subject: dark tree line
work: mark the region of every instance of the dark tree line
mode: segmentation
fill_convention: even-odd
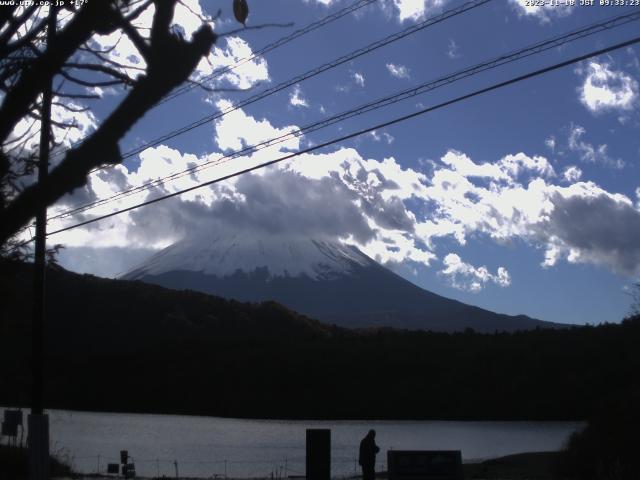
[[[51,407],[127,411],[205,414],[247,417],[298,418],[561,419],[588,419],[611,400],[639,390],[640,349],[640,317],[629,318],[621,324],[478,335],[470,331],[452,334],[387,330],[352,331],[319,323],[301,316],[275,303],[244,304],[192,292],[173,291],[137,282],[115,281],[51,270],[48,331],[47,396]],[[13,300],[2,303],[5,322],[0,325],[0,403],[27,403],[29,394],[29,329],[24,305],[29,303],[29,268],[21,265],[6,285]]]

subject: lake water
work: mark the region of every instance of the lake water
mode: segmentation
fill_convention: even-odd
[[[305,429],[310,428],[331,428],[332,474],[337,477],[355,474],[358,443],[371,427],[377,430],[376,442],[380,447],[377,469],[386,469],[386,451],[390,449],[461,449],[464,461],[478,460],[527,451],[548,451],[560,449],[570,434],[584,425],[578,422],[471,422],[449,421],[296,421],[252,420],[170,415],[119,414],[50,410],[51,451],[71,462],[75,469],[83,473],[106,472],[106,463],[119,463],[119,450],[126,449],[133,458],[138,476],[176,476],[176,462],[181,477],[262,477],[299,475],[304,474],[305,450]]]

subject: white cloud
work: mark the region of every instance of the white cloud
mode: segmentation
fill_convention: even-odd
[[[507,155],[498,162],[498,166],[507,173],[510,178],[516,180],[524,173],[544,177],[551,177],[555,176],[555,172],[553,168],[546,158],[541,156],[536,156],[530,157],[521,152],[514,155]]]
[[[596,146],[584,140],[586,130],[582,127],[578,125],[572,124],[569,131],[568,146],[569,150],[578,153],[582,161],[590,163],[595,163],[619,169],[624,168],[625,164],[624,160],[617,158],[613,158],[609,156],[607,144],[601,144]]]
[[[591,182],[580,182],[563,189],[556,188],[550,198],[554,205],[553,212],[537,226],[547,242],[544,266],[553,266],[559,259],[565,259],[571,263],[586,263],[605,267],[615,272],[633,277],[640,274],[640,247],[634,239],[640,235],[640,212],[627,197],[619,194],[610,194]]]
[[[416,225],[416,232],[431,245],[436,238],[451,236],[464,246],[470,235],[486,235],[501,243],[517,238],[544,249],[545,255],[544,265],[551,266],[561,259],[573,263],[592,263],[626,275],[640,274],[640,246],[632,239],[640,233],[640,213],[626,196],[607,192],[592,182],[581,182],[561,187],[529,172],[520,172],[520,178],[530,178],[524,184],[509,178],[510,172],[499,166],[512,163],[500,160],[495,164],[477,164],[459,152],[450,152],[441,160],[445,167],[435,169],[424,197],[430,199],[435,213]],[[526,169],[540,169],[542,162],[524,161],[520,163]],[[594,217],[587,215],[590,209],[594,210]]]
[[[612,70],[610,64],[604,62],[600,63],[593,61],[588,64],[587,69],[578,69],[577,72],[584,75],[584,82],[578,89],[580,99],[584,106],[592,112],[596,113],[613,110],[627,111],[632,109],[636,103],[639,93],[639,86],[638,81],[628,74],[620,70]]]
[[[486,266],[477,267],[465,262],[456,253],[450,253],[443,258],[444,267],[439,273],[444,276],[448,277],[450,284],[455,288],[476,293],[482,290],[487,284],[492,283],[502,287],[508,287],[511,283],[511,278],[509,272],[503,267],[499,267],[495,274],[490,273]]]
[[[564,171],[563,176],[564,180],[570,183],[574,183],[581,179],[583,173],[581,169],[576,166],[568,166]]]
[[[534,18],[543,24],[550,23],[553,18],[559,18],[567,16],[573,13],[573,8],[568,6],[564,6],[561,8],[548,2],[534,2],[527,0],[510,0],[510,2],[517,11],[519,16],[524,17]]]
[[[294,88],[289,98],[289,102],[291,106],[298,107],[303,107],[308,108],[309,104],[307,100],[303,97],[302,89],[298,83]]]
[[[355,148],[337,148],[329,152],[303,154],[292,160],[206,188],[117,217],[85,229],[72,230],[54,240],[78,246],[161,248],[197,230],[230,228],[243,229],[250,233],[293,231],[305,235],[329,235],[354,244],[381,262],[415,262],[430,266],[446,238],[464,245],[472,239],[483,237],[502,244],[517,240],[541,250],[541,263],[548,268],[560,261],[591,264],[630,276],[640,274],[640,211],[633,200],[621,194],[611,193],[592,182],[579,181],[576,174],[557,175],[546,158],[518,153],[480,164],[461,152],[449,151],[425,173],[401,165],[393,158],[364,158]],[[124,166],[92,175],[88,186],[65,200],[67,206],[80,198],[102,197],[127,186],[140,184],[201,162],[220,158],[217,152],[199,157],[162,146],[146,150],[140,157],[140,166],[131,170]],[[300,138],[292,138],[289,142],[183,176],[171,183],[96,210],[99,214],[165,193],[174,192],[267,161],[299,147]],[[216,142],[220,150],[235,149],[286,133],[295,126],[275,127],[265,119],[256,119],[239,110],[216,121]],[[472,290],[490,283],[506,286],[510,280],[506,269],[492,272],[447,255],[443,275]],[[70,223],[56,221],[52,229]]]
[[[455,41],[456,40],[450,39],[448,44],[447,51],[447,56],[452,59],[456,59],[461,57],[461,55],[459,51],[459,47]]]
[[[73,247],[63,249],[58,253],[58,262],[67,269],[80,273],[87,273],[97,275],[108,278],[116,278],[130,270],[132,266],[139,264],[147,260],[156,252],[151,249],[139,248],[106,247],[102,248],[82,247]]]
[[[530,157],[521,152],[514,155],[507,155],[495,163],[476,164],[467,156],[459,152],[451,150],[440,159],[444,164],[448,165],[450,169],[468,178],[474,177],[487,179],[509,183],[514,183],[521,175],[548,176],[554,176],[555,172],[546,158],[539,156]]]
[[[421,20],[426,14],[432,10],[438,10],[450,0],[381,0],[378,4],[380,9],[387,14],[388,18],[396,17],[399,22]],[[340,2],[340,0],[303,0],[305,3],[316,2],[324,6],[330,6]]]
[[[555,153],[556,144],[556,140],[555,136],[552,135],[546,139],[545,140],[545,146],[546,146],[550,149],[552,153]]]
[[[383,2],[383,8],[389,9],[396,14],[399,21],[402,22],[409,20],[410,21],[416,21],[422,19],[427,13],[441,9],[449,0],[390,0],[389,3],[392,6],[389,8],[387,2]]]
[[[248,115],[241,109],[236,109],[217,120],[215,124],[215,140],[218,147],[221,151],[234,150],[239,150],[248,145],[254,145],[272,138],[279,137],[297,129],[294,125],[281,128],[273,127],[271,123],[266,119],[260,120]],[[278,145],[280,150],[297,150],[300,146],[300,137],[293,137]],[[216,105],[220,111],[225,111],[231,108],[233,104],[229,101],[225,100],[220,100]]]
[[[379,142],[383,140],[389,145],[390,145],[396,140],[393,136],[386,132],[378,133],[378,131],[374,130],[370,132],[369,133],[369,134],[374,141]]]
[[[390,17],[395,16],[400,22],[409,21],[414,21],[419,20],[424,17],[426,13],[432,10],[439,9],[450,0],[383,0],[378,3],[380,8]],[[325,6],[330,6],[340,2],[340,0],[302,0],[306,3],[315,2]]]
[[[365,83],[365,80],[364,75],[358,72],[354,72],[353,74],[353,78],[356,84],[361,87],[364,87]]]
[[[199,80],[218,69],[242,62],[239,66],[222,75],[217,76],[212,86],[217,86],[226,82],[236,88],[246,89],[256,85],[260,82],[269,80],[267,62],[262,58],[247,60],[253,53],[248,43],[239,37],[231,36],[220,40],[207,57],[202,59],[192,75],[192,79]],[[142,73],[141,69],[146,68],[146,63],[134,45],[128,37],[117,31],[109,35],[94,35],[91,40],[94,45],[106,51],[105,56],[109,59],[124,65],[120,70],[134,78]],[[205,13],[200,4],[199,0],[184,0],[175,6],[172,27],[177,28],[188,40],[200,27],[204,21],[211,22],[212,18]],[[148,38],[155,10],[152,2],[135,21],[135,25],[139,28],[139,32],[144,38]]]
[[[404,79],[409,79],[410,77],[409,69],[403,65],[398,65],[391,63],[386,63],[386,67],[390,74],[394,77]]]
[[[203,21],[210,22],[213,20],[202,8],[199,0],[182,0],[177,3],[174,9],[174,15],[172,21],[172,26],[178,26],[183,31],[186,38],[191,39],[192,35],[202,26]]]
[[[217,84],[228,82],[231,86],[242,89],[248,89],[262,82],[266,82],[270,80],[267,62],[263,57],[255,58],[250,61],[245,61],[253,55],[253,51],[246,41],[238,37],[227,37],[224,47],[217,45],[207,59],[202,59],[197,68],[194,76],[198,79],[210,74],[214,71],[226,67],[230,67],[238,64],[238,66],[221,75],[216,77]]]

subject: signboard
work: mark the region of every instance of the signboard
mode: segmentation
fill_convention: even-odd
[[[6,436],[17,437],[18,433],[18,426],[23,426],[23,414],[21,410],[4,410],[4,421],[2,422],[2,426],[1,433]]]
[[[134,464],[125,464],[127,465],[122,465],[122,475],[126,478],[124,479],[134,478],[136,473]]]
[[[387,457],[388,465],[388,480],[462,480],[463,476],[461,451],[388,451]]]
[[[113,474],[118,475],[120,471],[120,465],[116,463],[109,463],[107,466],[107,473],[109,474]]]
[[[331,433],[330,429],[306,429],[306,480],[329,480],[331,471],[330,464],[331,442]]]
[[[4,410],[4,420],[2,423],[2,435],[6,435],[8,437],[18,437],[18,426],[22,426],[22,410]]]
[[[2,423],[1,430],[1,434],[5,436],[16,437],[17,437],[17,426],[18,425],[14,424],[7,423],[7,421],[3,421]]]
[[[23,425],[23,412],[20,410],[4,410],[4,421],[10,423],[8,424],[13,424],[21,426]]]

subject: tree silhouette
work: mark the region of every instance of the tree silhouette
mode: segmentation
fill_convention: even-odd
[[[640,316],[640,282],[635,282],[631,287],[628,293],[632,300],[629,316],[634,317]]]
[[[65,6],[54,7],[58,26],[54,39],[46,44],[47,12],[40,6],[4,6],[0,11],[0,254],[8,252],[16,243],[15,237],[32,219],[41,205],[51,205],[63,196],[84,185],[90,172],[98,167],[120,163],[122,158],[118,143],[145,113],[176,87],[188,79],[201,60],[207,56],[218,37],[205,19],[188,41],[172,24],[175,8],[182,0],[94,0],[83,2],[79,7],[66,1]],[[122,88],[125,92],[121,100],[91,134],[65,152],[51,169],[45,188],[34,181],[33,173],[37,154],[31,142],[38,129],[43,89],[53,80],[54,103],[72,115],[87,111],[79,102],[98,98],[96,88]],[[128,65],[109,56],[111,48],[102,49],[91,40],[97,35],[110,35],[115,33],[128,37],[143,60],[144,67]],[[73,122],[54,120],[51,127],[66,131],[79,127]],[[142,14],[153,11],[151,26],[146,28],[137,22]],[[245,22],[248,8],[243,0],[244,10],[239,20]],[[29,128],[16,129],[26,123]]]

